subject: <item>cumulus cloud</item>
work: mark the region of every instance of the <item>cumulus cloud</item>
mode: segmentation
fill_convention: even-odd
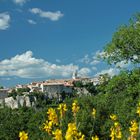
[[[58,20],[65,15],[61,13],[61,11],[52,12],[50,11],[44,11],[38,8],[33,8],[28,10],[30,11],[30,12],[34,14],[38,15],[43,18],[47,18],[53,21],[57,21]]]
[[[37,24],[34,20],[30,19],[27,20],[29,24],[33,24],[33,25]]]
[[[69,77],[72,75],[73,71],[77,70],[80,68],[76,65],[71,64],[65,65],[61,65],[53,64],[49,62],[44,60],[45,59],[38,59],[34,57],[32,51],[28,51],[24,53],[23,54],[17,55],[11,58],[12,59],[7,59],[0,61],[0,76],[2,77],[6,76],[7,77],[14,76],[22,78],[42,78],[59,77]],[[88,68],[83,68],[79,70],[79,73],[83,75],[87,75],[90,71]]]
[[[130,60],[129,62],[123,61],[119,62],[116,64],[117,69],[118,68],[128,68],[131,64]]]
[[[99,60],[99,59],[108,58],[110,56],[104,51],[102,51],[98,50],[95,54],[94,58],[95,58]]]
[[[10,15],[7,13],[0,13],[0,30],[6,30],[10,25],[9,26],[10,22]]]
[[[96,65],[100,63],[100,58],[98,57],[99,53],[100,52],[97,52],[91,55],[86,54],[83,58],[79,59],[78,63],[79,62],[86,64],[92,65]]]
[[[107,74],[111,76],[112,78],[115,74],[116,76],[119,72],[119,70],[115,68],[108,68],[110,69],[102,70],[102,71],[97,73],[95,76],[98,76],[103,74]]]
[[[100,63],[100,61],[96,59],[94,59],[89,63],[92,65],[96,65]]]
[[[91,72],[92,71],[88,68],[84,67],[85,68],[81,68],[78,72],[78,76],[83,77],[87,77]]]
[[[83,63],[88,64],[90,63],[91,59],[87,53],[83,58],[79,59],[79,62]]]
[[[92,67],[93,72],[94,71],[97,71],[97,68],[96,67]]]
[[[56,60],[57,63],[61,63],[61,60],[57,59]]]
[[[13,0],[14,3],[20,5],[22,5],[26,3],[28,1],[26,0]]]

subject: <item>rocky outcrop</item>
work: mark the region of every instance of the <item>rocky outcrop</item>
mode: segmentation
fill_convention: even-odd
[[[83,88],[77,87],[75,87],[74,90],[75,90],[77,95],[79,96],[86,95],[91,95],[91,94],[87,89],[82,87]]]
[[[2,107],[6,106],[11,108],[14,109],[25,106],[28,107],[33,107],[35,105],[36,99],[34,96],[32,100],[31,101],[29,96],[16,96],[16,99],[12,98],[14,97],[9,97],[2,100],[0,100],[1,107]]]

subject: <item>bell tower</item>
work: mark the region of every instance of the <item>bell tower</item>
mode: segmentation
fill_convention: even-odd
[[[72,79],[74,80],[77,79],[77,70],[75,70],[72,75]]]

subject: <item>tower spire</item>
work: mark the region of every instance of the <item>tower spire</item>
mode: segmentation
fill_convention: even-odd
[[[72,75],[72,79],[75,79],[73,80],[77,79],[77,70],[75,70]]]

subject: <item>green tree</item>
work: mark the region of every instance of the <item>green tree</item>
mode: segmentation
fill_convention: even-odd
[[[111,41],[106,45],[105,50],[105,56],[104,58],[109,62],[107,63],[113,64],[111,63],[115,64],[122,61],[126,62],[126,63],[130,61],[130,62],[135,63],[140,63],[140,14],[137,14],[131,19],[128,25],[124,25],[120,27],[119,28],[114,34]]]
[[[28,88],[21,88],[17,89],[18,94],[19,93],[28,92],[30,91],[30,88],[26,87]]]
[[[4,87],[2,86],[0,86],[0,89],[4,89]]]
[[[83,85],[82,81],[76,81],[73,83],[75,87],[83,87]]]

